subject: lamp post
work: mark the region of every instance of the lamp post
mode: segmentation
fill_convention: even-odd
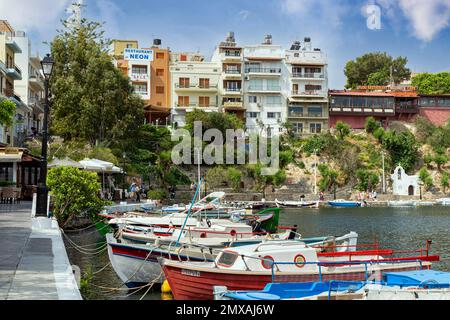
[[[125,189],[125,166],[126,154],[127,153],[123,152],[123,161],[122,178],[122,201],[124,201],[126,200]]]
[[[47,159],[48,137],[48,124],[49,102],[49,80],[53,71],[54,61],[48,53],[41,62],[42,71],[45,79],[45,96],[44,117],[42,131],[42,151],[41,156],[40,175],[38,184],[37,193],[36,216],[47,217],[48,197],[48,192],[46,183],[47,171]]]

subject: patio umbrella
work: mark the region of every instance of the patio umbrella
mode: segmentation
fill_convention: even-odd
[[[63,159],[54,158],[50,163],[48,163],[47,167],[49,168],[64,167],[62,166],[69,167],[80,168],[80,169],[84,167],[79,163],[67,157]]]

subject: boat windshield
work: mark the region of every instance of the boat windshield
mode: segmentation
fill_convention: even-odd
[[[231,267],[236,261],[238,257],[238,254],[234,252],[229,251],[225,251],[223,252],[222,252],[217,263],[218,265],[226,267]]]

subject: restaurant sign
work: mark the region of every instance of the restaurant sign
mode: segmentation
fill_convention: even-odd
[[[153,61],[153,50],[142,49],[126,48],[124,51],[124,60],[141,61]]]

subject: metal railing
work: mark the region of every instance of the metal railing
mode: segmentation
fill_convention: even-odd
[[[324,78],[324,74],[318,73],[301,73],[293,72],[292,75],[293,78],[313,78],[322,79]]]
[[[241,70],[227,69],[224,70],[225,74],[241,74]]]
[[[196,103],[182,104],[178,104],[177,102],[176,107],[190,107],[207,108],[216,108],[219,106],[216,104],[204,104]]]
[[[218,85],[209,85],[191,84],[181,84],[177,83],[175,86],[177,87],[175,88],[184,89],[196,88],[199,89],[217,89],[218,87]]]
[[[252,91],[281,91],[281,86],[249,86],[249,90]]]
[[[274,73],[276,74],[281,73],[281,68],[262,68],[256,67],[254,68],[246,68],[245,71],[247,73]]]
[[[225,87],[224,90],[226,91],[235,92],[239,92],[243,89],[239,88],[235,88]]]
[[[227,57],[239,57],[241,56],[241,52],[235,51],[237,52],[226,52],[223,54]]]

